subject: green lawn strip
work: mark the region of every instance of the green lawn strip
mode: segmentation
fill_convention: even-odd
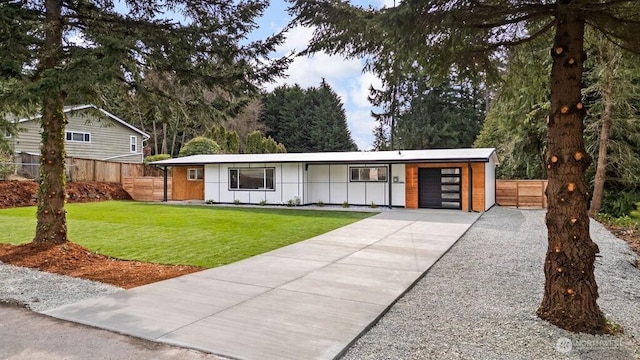
[[[327,211],[313,211],[289,209],[259,209],[164,205],[119,201],[104,202],[67,205],[69,237],[72,241],[98,253],[117,258],[167,264],[175,264],[214,267],[230,263],[313,237],[372,215],[368,213]],[[0,227],[5,230],[0,233],[0,243],[22,244],[32,240],[35,229],[35,207],[0,210]]]

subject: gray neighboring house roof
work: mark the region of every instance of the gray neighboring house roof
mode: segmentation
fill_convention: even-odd
[[[401,150],[391,151],[351,152],[332,152],[298,153],[256,154],[225,154],[195,155],[153,162],[152,165],[165,166],[193,165],[235,163],[289,163],[293,162],[300,163],[406,163],[429,162],[487,162],[492,161],[498,165],[498,160],[495,148],[462,148],[458,149]]]
[[[92,108],[99,111],[116,122],[142,135],[144,139],[149,139],[150,135],[147,134],[141,130],[133,126],[122,119],[107,111],[96,106],[92,104],[83,104],[85,105],[65,106],[63,112],[66,113],[83,110],[87,109]],[[17,120],[17,123],[25,122],[41,118],[43,116],[40,114],[28,118],[24,118]]]

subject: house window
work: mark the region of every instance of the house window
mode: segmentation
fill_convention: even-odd
[[[350,182],[387,182],[387,167],[350,167]]]
[[[91,142],[91,134],[89,133],[71,131],[67,131],[66,134],[66,140],[70,142]]]
[[[229,169],[229,190],[274,190],[274,184],[275,168],[243,168],[241,169]]]
[[[8,139],[12,137],[12,135],[9,131],[8,129],[4,129],[4,138]]]
[[[204,176],[204,172],[202,168],[189,168],[187,172],[188,176],[188,180],[193,181],[199,180],[203,180]]]
[[[137,151],[137,136],[130,136],[130,150],[132,153],[136,153]]]

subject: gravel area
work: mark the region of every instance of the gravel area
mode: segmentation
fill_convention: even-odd
[[[0,262],[0,302],[22,305],[36,312],[41,312],[88,298],[116,292],[123,291],[121,288],[93,281],[44,272],[33,269],[14,266]]]
[[[625,242],[616,238],[599,223],[592,222],[591,233],[601,252],[596,264],[596,277],[600,291],[599,305],[610,320],[621,325],[625,331],[624,335],[610,336],[597,336],[567,332],[537,318],[535,312],[541,301],[544,281],[542,268],[546,249],[546,230],[543,210],[520,210],[495,207],[481,217],[478,221],[428,272],[411,290],[406,293],[374,327],[353,344],[342,359],[590,359],[640,359],[640,271],[631,265],[635,257]]]

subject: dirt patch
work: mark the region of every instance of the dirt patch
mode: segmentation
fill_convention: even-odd
[[[38,269],[43,271],[87,279],[110,284],[127,289],[183,275],[203,270],[203,268],[191,266],[176,266],[155,264],[136,261],[128,261],[111,258],[103,255],[93,253],[87,249],[70,241],[61,245],[49,246],[39,246],[32,243],[18,246],[6,244],[0,244],[0,261],[14,265]]]
[[[640,268],[640,228],[636,227],[624,227],[607,224],[605,223],[605,227],[610,231],[617,237],[626,241],[630,246],[638,255],[638,265]]]
[[[131,196],[123,189],[121,184],[117,183],[111,183],[93,182],[89,183],[75,182],[71,182],[66,185],[67,201],[72,203],[102,201],[107,200],[131,200]],[[9,208],[27,206],[32,206],[37,204],[37,196],[38,186],[36,182],[30,181],[25,181],[14,180],[10,181],[0,181],[0,208]]]

